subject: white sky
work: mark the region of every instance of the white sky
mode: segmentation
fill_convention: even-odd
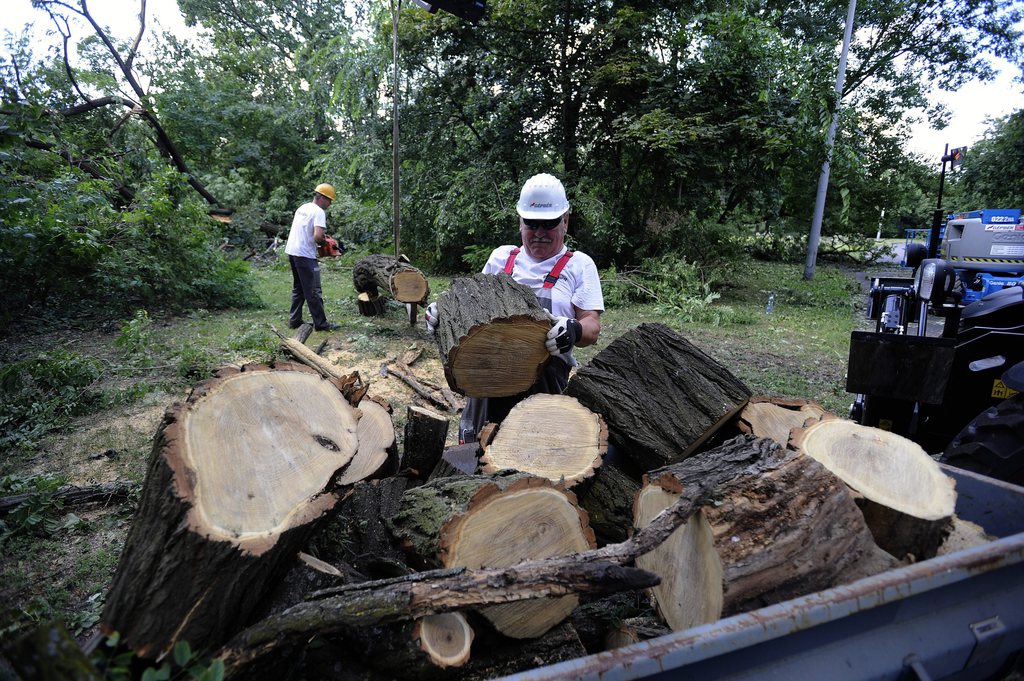
[[[955,93],[935,92],[933,100],[945,102],[953,113],[949,125],[942,131],[932,130],[925,121],[914,127],[908,150],[922,154],[926,161],[933,158],[937,163],[947,142],[951,149],[962,146],[971,146],[981,138],[986,128],[986,118],[1002,117],[1024,107],[1024,85],[1013,81],[1013,73],[1006,63],[996,60],[1000,73],[995,81],[988,83],[971,82]],[[90,10],[101,24],[108,25],[117,37],[127,40],[133,38],[137,30],[138,0],[92,0]],[[4,0],[5,7],[0,17],[0,34],[4,29],[19,33],[26,22],[35,22],[37,33],[52,27],[44,12],[31,8],[31,0]],[[175,0],[147,0],[147,36],[154,35],[156,24],[181,34],[187,31]]]

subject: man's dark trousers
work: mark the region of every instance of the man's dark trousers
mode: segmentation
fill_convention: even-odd
[[[321,329],[328,326],[323,304],[319,263],[315,258],[307,258],[289,255],[289,259],[293,278],[292,298],[289,319],[290,326],[294,328],[302,323],[302,308],[304,301],[309,309],[315,329]]]

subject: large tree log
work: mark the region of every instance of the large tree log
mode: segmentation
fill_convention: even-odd
[[[291,562],[316,523],[340,501],[331,490],[334,479],[357,452],[357,412],[339,386],[349,384],[327,379],[300,365],[280,364],[273,367],[254,365],[218,371],[216,377],[197,385],[186,402],[169,408],[157,433],[141,500],[106,602],[100,626],[105,633],[121,632],[121,641],[141,656],[152,657],[168,651],[179,639],[215,647],[241,627],[261,596]]]
[[[407,263],[385,255],[371,255],[358,261],[353,268],[353,284],[357,293],[368,293],[368,302],[378,297],[380,289],[386,290],[397,302],[426,305],[429,295],[429,283],[421,271]]]
[[[877,544],[900,559],[923,560],[934,556],[951,530],[956,497],[954,480],[943,473],[938,465],[919,445],[897,434],[832,417],[793,431],[791,445],[817,460],[863,497],[858,501]]]
[[[551,357],[544,345],[550,325],[548,314],[541,308],[533,291],[504,274],[477,274],[470,278],[459,278],[452,281],[449,290],[440,296],[437,303],[439,314],[435,337],[448,384],[456,392],[471,397],[503,397],[522,393],[533,385]]]
[[[418,564],[447,567],[464,566],[471,567],[512,565],[521,561],[580,552],[595,546],[594,536],[572,495],[542,478],[519,474],[494,477],[470,476],[459,478],[442,478],[407,491],[403,497],[401,510],[390,520],[394,533]],[[500,632],[515,638],[537,637],[566,618],[578,604],[575,596],[569,596],[558,600],[495,606],[481,611]]]
[[[601,464],[603,455],[607,450],[607,429],[600,417],[584,407],[574,398],[563,395],[535,394],[521,401],[512,409],[489,444],[484,444],[484,454],[480,461],[482,474],[492,474],[505,469],[517,470],[562,484],[568,489],[591,477]]]
[[[712,450],[649,474],[636,504],[636,526],[642,527],[690,486],[710,485],[716,488],[714,504],[705,506],[690,522],[652,552],[637,559],[637,565],[662,576],[662,583],[653,589],[659,611],[674,631],[717,619],[720,613],[732,614],[850,582],[894,567],[898,562],[876,546],[853,499],[842,482],[814,460],[770,441],[741,435]]]
[[[747,403],[751,391],[724,367],[666,326],[659,324],[643,324],[614,341],[571,378],[565,392],[604,418],[608,425],[612,441],[645,471],[683,460],[691,454]]]
[[[653,586],[659,578],[643,570],[619,567],[650,551],[663,542],[702,505],[709,502],[709,488],[699,482],[683,491],[674,504],[626,541],[583,553],[521,563],[515,567],[469,571],[463,568],[447,569],[379,582],[357,584],[324,594],[322,599],[296,606],[279,616],[260,621],[238,635],[215,656],[225,661],[227,678],[241,678],[264,658],[298,639],[307,639],[311,634],[343,631],[347,628],[407,620],[432,614],[497,603],[509,603],[532,598],[559,596],[569,593],[604,594]]]

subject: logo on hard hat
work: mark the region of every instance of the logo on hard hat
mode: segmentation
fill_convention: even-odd
[[[531,202],[530,205],[531,208],[549,208],[554,205],[551,203],[545,203]]]

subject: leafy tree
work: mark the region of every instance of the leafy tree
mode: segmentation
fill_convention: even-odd
[[[993,121],[984,138],[968,151],[964,163],[951,187],[951,199],[957,203],[947,204],[958,210],[969,210],[989,207],[1024,208],[1024,109]]]

